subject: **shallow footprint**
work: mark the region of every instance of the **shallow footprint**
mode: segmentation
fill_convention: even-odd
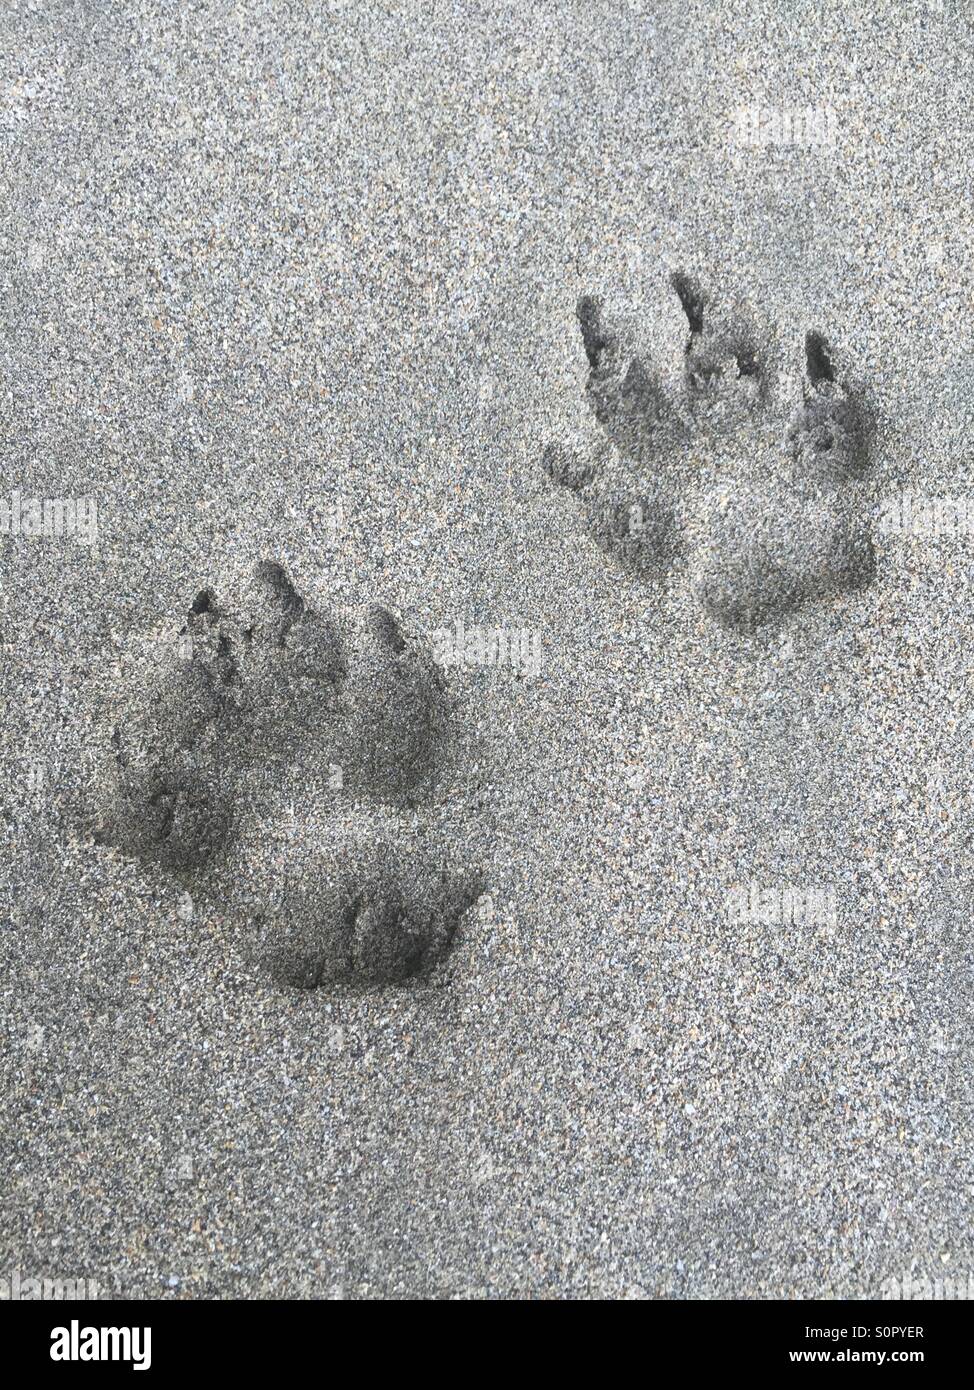
[[[290,988],[365,992],[427,980],[449,954],[463,915],[484,891],[478,874],[435,867],[414,857],[405,859],[386,846],[372,845],[360,852],[356,867],[345,865],[333,877],[323,874],[319,881],[303,881],[279,912],[259,920],[253,955],[279,985]]]

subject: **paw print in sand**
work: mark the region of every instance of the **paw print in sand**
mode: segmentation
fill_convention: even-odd
[[[543,454],[546,473],[579,500],[588,532],[625,573],[647,581],[685,560],[693,593],[709,616],[725,627],[743,633],[808,601],[868,584],[874,572],[873,550],[857,488],[867,463],[869,430],[859,395],[840,379],[833,350],[819,331],[806,333],[799,399],[783,400],[778,377],[771,369],[772,342],[743,308],[715,308],[687,275],[675,274],[670,281],[671,293],[649,330],[590,296],[580,300],[576,309],[589,370],[584,392],[600,432],[598,442],[586,451],[551,443]]]
[[[432,791],[446,734],[447,706],[442,676],[418,640],[406,633],[390,610],[374,604],[363,612],[317,613],[304,602],[279,563],[260,562],[223,606],[208,587],[199,591],[178,634],[130,646],[110,676],[96,748],[94,839],[192,884],[225,861],[236,829],[238,799],[248,770],[266,765],[283,788],[337,766],[345,800],[391,814],[413,811]],[[377,835],[345,843],[333,861],[320,864],[294,889],[285,910],[254,915],[254,953],[284,986],[375,989],[428,975],[449,950],[460,919],[482,892],[477,875],[399,853]]]

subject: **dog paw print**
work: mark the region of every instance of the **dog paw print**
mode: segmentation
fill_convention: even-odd
[[[432,794],[448,734],[448,708],[442,676],[423,646],[388,609],[375,604],[361,612],[319,613],[307,605],[279,563],[261,562],[224,606],[209,587],[199,590],[177,635],[163,631],[153,640],[136,642],[124,652],[108,683],[96,747],[98,766],[91,826],[96,841],[190,882],[226,860],[236,828],[242,784],[252,769],[268,766],[275,781],[338,773],[342,795],[356,803],[411,813]],[[428,974],[448,951],[460,919],[482,892],[476,874],[448,872],[433,863],[406,859],[380,843],[348,848],[339,871],[318,874],[314,892],[297,890],[293,903],[300,927],[276,914],[259,914],[259,953],[282,984],[377,988]]]
[[[638,326],[593,297],[583,297],[576,308],[588,369],[585,395],[598,428],[596,442],[585,450],[549,443],[542,460],[548,476],[577,499],[589,534],[626,574],[647,581],[685,562],[693,592],[707,614],[725,628],[746,633],[804,603],[868,584],[874,573],[873,549],[858,488],[867,464],[869,432],[859,393],[842,380],[833,348],[817,330],[806,333],[800,385],[789,401],[772,366],[773,344],[743,308],[713,306],[691,278],[677,273],[648,349]]]

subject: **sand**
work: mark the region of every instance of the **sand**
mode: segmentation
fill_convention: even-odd
[[[877,524],[901,495],[967,499],[974,386],[971,350],[971,13],[963,3],[594,3],[586,5],[140,4],[6,4],[0,22],[0,495],[12,520],[0,538],[3,1162],[0,1272],[78,1278],[132,1298],[865,1297],[910,1274],[957,1279],[972,1271],[969,660],[974,538]],[[234,832],[202,871],[91,835],[90,806],[104,800],[106,711],[152,700],[200,593],[229,604],[262,563],[280,566],[304,605],[351,630],[378,604],[441,666],[444,704],[433,789],[350,775],[373,718],[397,724],[379,677],[336,745],[328,711],[262,697],[247,756],[213,751],[205,776],[229,778]],[[698,287],[707,323],[744,314],[769,392],[662,452],[613,453],[593,412],[578,299],[595,298],[670,402],[682,400],[685,335],[674,275]],[[872,534],[872,582],[848,584],[815,544],[755,622],[728,623],[749,516],[769,548],[808,545],[807,512],[783,501],[784,437],[805,390],[807,334],[820,334],[861,408],[869,456],[841,486],[840,523]],[[418,974],[310,970],[316,989],[269,972],[261,943],[315,915],[344,873],[388,862],[417,922],[443,871],[476,880]],[[544,466],[550,446],[602,463],[607,495],[634,482],[671,520],[674,547],[644,569],[594,539],[581,501]],[[14,497],[76,502],[73,536],[13,534]]]

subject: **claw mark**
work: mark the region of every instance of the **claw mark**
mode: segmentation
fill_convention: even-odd
[[[613,345],[613,339],[604,333],[601,326],[601,302],[592,296],[583,296],[578,301],[576,311],[582,334],[584,347],[590,367],[594,370],[598,369],[604,355]]]
[[[191,615],[199,615],[211,613],[215,611],[215,599],[211,590],[207,589],[202,589],[194,600],[189,611]]]
[[[823,382],[835,383],[835,370],[829,352],[827,341],[820,332],[812,330],[806,334],[805,345],[807,374],[811,385],[817,389]]]
[[[704,325],[704,313],[705,301],[702,293],[689,276],[682,272],[674,272],[671,278],[671,285],[678,296],[689,325],[691,339],[702,334]]]

